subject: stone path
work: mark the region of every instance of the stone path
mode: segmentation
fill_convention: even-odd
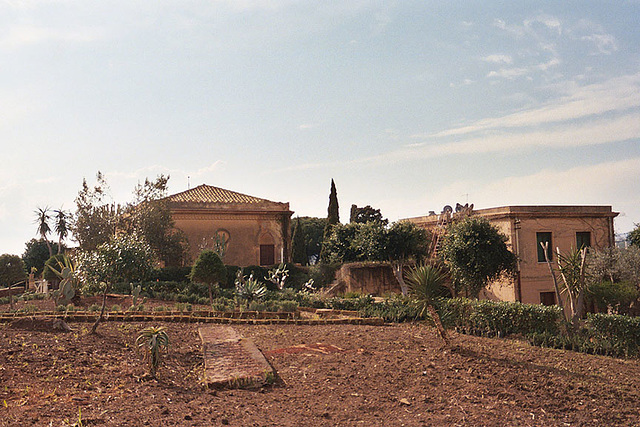
[[[205,366],[204,380],[207,385],[213,387],[255,387],[260,386],[275,379],[275,372],[264,356],[250,339],[242,337],[236,330],[229,326],[202,326],[198,330],[202,343]]]

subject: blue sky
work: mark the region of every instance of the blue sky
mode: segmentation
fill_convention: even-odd
[[[477,208],[516,204],[605,204],[620,212],[615,231],[628,232],[640,219],[640,38],[638,1],[499,2],[226,0],[212,1],[7,1],[0,2],[0,141],[3,155],[0,170],[0,253],[23,253],[25,242],[36,236],[33,211],[38,207],[72,209],[83,178],[92,183],[98,169],[106,175],[115,201],[126,202],[138,181],[169,173],[171,193],[179,191],[204,183],[276,201],[288,201],[297,215],[326,216],[330,180],[335,178],[343,222],[352,203],[377,207],[392,220],[438,211],[446,204],[473,202]]]

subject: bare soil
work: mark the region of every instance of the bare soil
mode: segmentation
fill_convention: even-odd
[[[170,337],[170,349],[158,372],[158,380],[147,379],[144,359],[134,343],[138,332],[151,324],[111,322],[101,324],[98,335],[88,335],[89,323],[70,323],[71,332],[37,330],[24,325],[0,324],[0,426],[146,426],[365,426],[482,425],[557,426],[601,425],[640,426],[640,362],[534,347],[517,340],[500,340],[453,334],[453,347],[443,351],[434,329],[418,324],[379,326],[332,325],[314,326],[278,325],[234,325],[240,334],[251,338],[279,374],[275,384],[256,389],[213,390],[202,387],[203,359],[196,324],[164,323]]]

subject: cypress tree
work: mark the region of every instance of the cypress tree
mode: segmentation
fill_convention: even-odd
[[[304,236],[299,217],[298,216],[295,223],[292,234],[292,258],[294,263],[299,263],[303,265],[307,265],[308,261],[307,252],[306,254],[305,236]]]
[[[339,207],[338,203],[336,187],[333,178],[331,181],[331,188],[329,197],[328,214],[328,221],[329,225],[334,225],[339,223]]]

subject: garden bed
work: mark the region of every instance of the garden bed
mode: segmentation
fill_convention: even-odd
[[[88,323],[69,322],[72,332],[49,332],[12,329],[8,324],[0,325],[0,402],[0,426],[45,425],[72,425],[81,419],[84,426],[206,426],[229,425],[289,426],[486,425],[637,425],[640,408],[640,362],[627,360],[533,347],[521,341],[491,339],[455,334],[452,349],[444,352],[433,328],[417,324],[401,324],[381,327],[349,325],[234,325],[241,335],[252,339],[279,375],[274,385],[255,390],[207,390],[202,386],[203,358],[196,323],[152,323],[166,327],[170,338],[170,349],[158,371],[158,381],[145,379],[145,365],[134,343],[137,335],[150,322],[104,322],[96,335],[88,335]],[[335,351],[311,351],[320,344]]]

